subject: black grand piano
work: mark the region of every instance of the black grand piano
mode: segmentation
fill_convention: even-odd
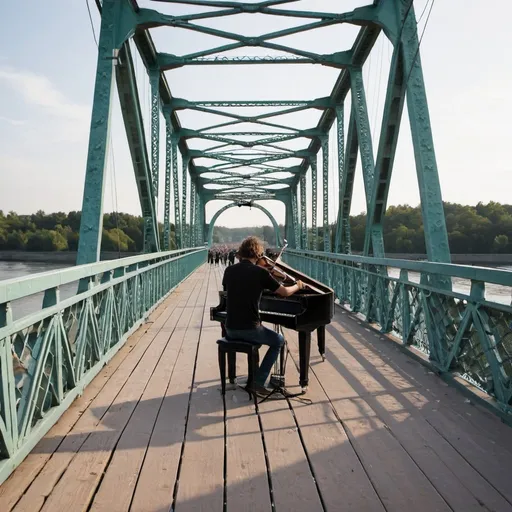
[[[308,286],[289,297],[280,297],[271,292],[263,292],[260,304],[260,316],[262,321],[298,331],[299,346],[300,385],[303,389],[307,388],[311,341],[311,333],[317,330],[318,349],[320,354],[324,359],[325,349],[325,325],[330,324],[334,311],[334,293],[332,289],[286,265],[278,258],[277,262],[272,262],[275,267],[288,275],[291,279],[282,280],[283,285],[290,285],[296,280],[300,280]],[[220,292],[220,305],[211,308],[210,313],[211,320],[219,321],[222,325],[222,334],[226,335],[223,326],[226,319],[226,292]],[[281,375],[284,375],[283,360],[281,356]]]

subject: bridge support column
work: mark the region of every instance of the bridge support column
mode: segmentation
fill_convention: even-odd
[[[165,193],[164,216],[164,235],[163,246],[164,250],[170,250],[172,246],[171,241],[170,216],[171,185],[172,150],[172,126],[169,112],[165,113],[166,127],[166,156],[165,179]]]
[[[336,228],[334,247],[333,252],[343,252],[342,247],[342,234],[343,228],[342,226],[341,215],[343,203],[343,187],[342,185],[345,179],[344,164],[344,107],[343,104],[336,107],[337,129],[337,139],[338,161],[338,173],[339,191],[338,210]]]
[[[298,248],[300,243],[300,230],[298,214],[297,193],[297,185],[291,192],[291,199],[292,221],[294,237],[294,248]]]
[[[331,248],[330,238],[329,213],[328,207],[329,185],[329,136],[328,134],[321,138],[323,172],[322,182],[323,202],[322,206],[323,208],[323,250],[326,252],[330,252]]]
[[[160,70],[157,68],[152,68],[149,73],[150,77],[151,93],[151,164],[153,189],[155,204],[158,196],[159,184],[159,140],[160,118],[160,96],[159,92],[160,76]]]
[[[174,200],[174,213],[175,235],[176,249],[182,248],[181,226],[180,219],[179,188],[178,173],[178,137],[173,133],[171,142],[172,148],[172,176]]]
[[[341,227],[341,235],[340,240],[341,248],[341,252],[347,254],[351,253],[350,216],[353,187],[354,178],[358,152],[358,140],[357,131],[354,108],[354,103],[352,103],[348,127],[348,131],[346,143],[344,163],[345,168],[342,180],[340,184],[340,195],[341,199],[338,217],[338,223]]]
[[[301,249],[307,249],[308,247],[307,217],[306,212],[307,212],[306,203],[306,174],[305,172],[301,175],[300,182],[300,216],[301,238]],[[275,242],[278,244],[278,241]]]
[[[402,33],[401,44],[403,49],[404,67],[406,82],[407,105],[411,129],[419,188],[424,228],[426,249],[429,261],[449,263],[451,260],[439,178],[425,87],[419,50],[419,46],[415,13],[413,7],[409,10]],[[402,20],[405,12],[398,18]],[[400,8],[404,10],[403,4]]]
[[[88,154],[82,208],[77,261],[78,265],[99,261],[101,245],[103,220],[103,198],[107,152],[109,142],[111,105],[115,57],[115,30],[119,7],[117,2],[106,1],[103,5],[98,51],[98,56],[92,114],[91,119]]]
[[[182,156],[182,193],[181,200],[182,198],[181,215],[181,231],[182,247],[190,247],[190,231],[187,227],[187,221],[186,217],[187,209],[187,197],[188,193],[187,184],[187,176],[188,172],[189,158]]]
[[[310,161],[311,168],[312,190],[312,250],[318,250],[318,237],[317,214],[317,200],[318,196],[317,185],[317,157],[315,154]]]

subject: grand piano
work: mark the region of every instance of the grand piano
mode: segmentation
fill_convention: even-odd
[[[305,390],[308,385],[308,375],[311,345],[311,333],[316,330],[319,354],[324,358],[325,350],[325,325],[330,324],[334,311],[334,293],[332,289],[286,265],[278,258],[277,262],[271,262],[275,267],[285,273],[288,277],[280,281],[286,286],[291,284],[299,279],[307,286],[290,297],[281,297],[269,291],[264,291],[260,303],[260,315],[261,321],[298,331],[299,345],[300,386]],[[219,321],[222,325],[222,334],[225,335],[224,326],[226,319],[226,309],[227,299],[226,292],[219,292],[220,302],[218,306],[211,308],[210,313],[211,320]],[[283,357],[281,357],[281,375],[284,375],[284,367]]]

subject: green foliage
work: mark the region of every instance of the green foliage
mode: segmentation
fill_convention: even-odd
[[[72,211],[68,213],[59,212],[48,214],[40,210],[31,215],[19,215],[14,212],[10,212],[6,215],[0,209],[0,250],[56,251],[77,251],[78,245],[81,213],[77,211]],[[103,226],[102,249],[107,251],[136,252],[143,252],[143,221],[142,217],[121,213],[108,213],[104,215]]]
[[[444,206],[451,253],[512,253],[512,206],[491,202],[487,204],[480,203],[473,207],[445,202]],[[77,251],[81,214],[77,210],[68,213],[58,212],[49,214],[39,211],[31,215],[19,215],[14,212],[5,213],[0,210],[0,250],[63,251]],[[425,253],[425,247],[421,208],[405,205],[388,207],[384,220],[384,240],[387,253]],[[103,219],[102,250],[130,252],[143,252],[143,218],[123,213],[106,213]],[[214,243],[237,243],[250,234],[258,236],[272,246],[276,245],[273,227],[269,226],[234,228],[215,226],[213,239]],[[363,249],[366,224],[366,215],[360,214],[350,218],[352,249],[359,252]],[[323,228],[319,225],[319,250],[323,248]],[[174,226],[171,226],[171,248],[175,247]],[[308,238],[312,240],[312,230],[308,229]],[[335,226],[331,226],[332,239],[334,238]],[[163,230],[160,224],[159,229],[162,240]],[[280,225],[281,233],[285,230]]]
[[[451,253],[481,254],[496,253],[512,253],[512,205],[503,205],[495,202],[491,202],[487,204],[479,203],[475,206],[469,206],[450,203],[444,203],[444,209]],[[413,253],[426,254],[423,226],[420,206],[412,207],[406,205],[390,206],[386,212],[384,223],[384,240],[386,253]],[[353,251],[359,251],[363,250],[366,221],[366,215],[362,214],[350,218],[352,246]]]

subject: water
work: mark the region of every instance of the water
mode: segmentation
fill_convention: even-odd
[[[72,266],[68,264],[56,263],[34,262],[22,262],[0,261],[0,281],[60,269]],[[23,316],[36,312],[41,308],[43,297],[43,293],[38,293],[12,303],[13,317],[17,319]],[[487,300],[509,305],[511,304],[512,294],[512,288],[489,284],[486,287],[486,296]],[[461,279],[453,279],[453,289],[458,292],[468,294],[470,290],[470,281]],[[61,299],[66,299],[76,293],[76,283],[72,283],[60,287],[60,293]],[[419,282],[419,274],[410,271],[409,278],[413,282]],[[389,268],[389,275],[393,277],[399,277],[399,271],[395,268]],[[512,266],[505,267],[497,267],[501,269],[512,271]]]
[[[73,266],[69,264],[37,262],[22,262],[0,261],[0,283],[4,280],[22,277],[43,272],[47,272]],[[18,319],[26,315],[39,311],[42,305],[44,293],[41,292],[15,301],[11,304],[13,313],[13,318]],[[60,296],[62,300],[70,297],[76,293],[76,283],[71,283],[60,287]]]

